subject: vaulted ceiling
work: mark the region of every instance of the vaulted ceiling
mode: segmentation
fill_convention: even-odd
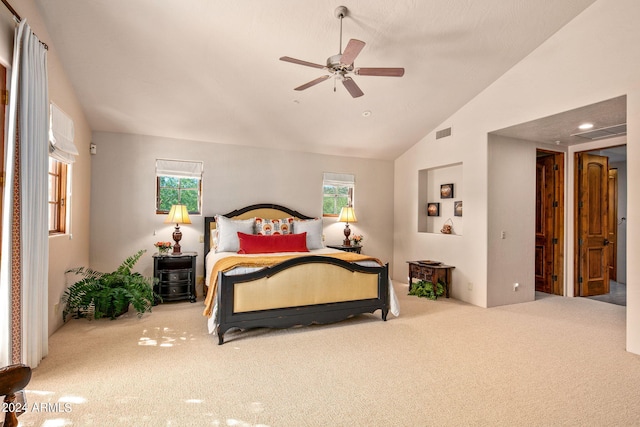
[[[192,140],[391,160],[407,150],[591,4],[595,0],[447,0],[351,0],[347,1],[245,0],[91,0],[36,0],[49,31],[51,48],[61,59],[94,131],[122,132]],[[343,19],[343,47],[351,37],[367,43],[356,59],[355,67],[405,67],[404,77],[352,76],[365,95],[353,99],[340,82],[332,78],[300,92],[292,89],[326,74],[323,70],[278,60],[283,55],[323,65],[330,56],[340,53],[340,21],[334,14],[339,5],[348,7],[348,15]]]

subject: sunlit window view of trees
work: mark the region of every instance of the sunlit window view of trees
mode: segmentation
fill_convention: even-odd
[[[323,216],[338,216],[342,207],[349,206],[352,202],[353,189],[349,186],[331,185],[324,185],[323,200]]]
[[[177,204],[183,204],[187,206],[189,214],[200,214],[200,190],[201,180],[196,178],[183,178],[167,176],[159,176],[157,179],[158,190],[157,213],[168,213],[172,205]]]

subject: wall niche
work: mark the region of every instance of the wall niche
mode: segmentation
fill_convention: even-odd
[[[456,163],[427,169],[419,170],[418,177],[418,232],[440,234],[444,224],[452,224],[452,229],[451,235],[462,235],[463,231],[463,175],[463,163]]]

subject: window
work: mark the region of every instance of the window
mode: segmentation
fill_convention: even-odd
[[[203,162],[196,162],[158,159],[156,162],[156,214],[168,214],[173,204],[183,204],[187,206],[189,214],[201,214],[202,175],[203,167]]]
[[[49,194],[49,234],[65,233],[66,229],[66,222],[67,168],[66,164],[49,157],[49,176],[48,180]]]
[[[69,191],[70,185],[68,176],[70,171],[69,165],[75,162],[75,157],[79,154],[74,142],[74,124],[71,118],[54,104],[50,103],[49,155],[48,187],[49,191],[49,234],[67,233],[67,216],[69,204]]]
[[[355,176],[350,174],[324,173],[323,178],[323,216],[330,217],[338,216],[342,207],[353,205],[354,200]]]

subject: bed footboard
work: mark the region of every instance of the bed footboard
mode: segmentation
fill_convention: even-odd
[[[331,323],[346,319],[358,314],[372,313],[379,309],[382,313],[382,318],[385,322],[389,309],[389,295],[388,264],[377,267],[367,267],[330,257],[316,256],[308,256],[291,259],[281,263],[249,274],[235,275],[220,273],[218,280],[218,322],[217,331],[219,344],[223,344],[225,332],[232,328],[248,329],[261,327],[276,328],[287,328],[292,326]]]

